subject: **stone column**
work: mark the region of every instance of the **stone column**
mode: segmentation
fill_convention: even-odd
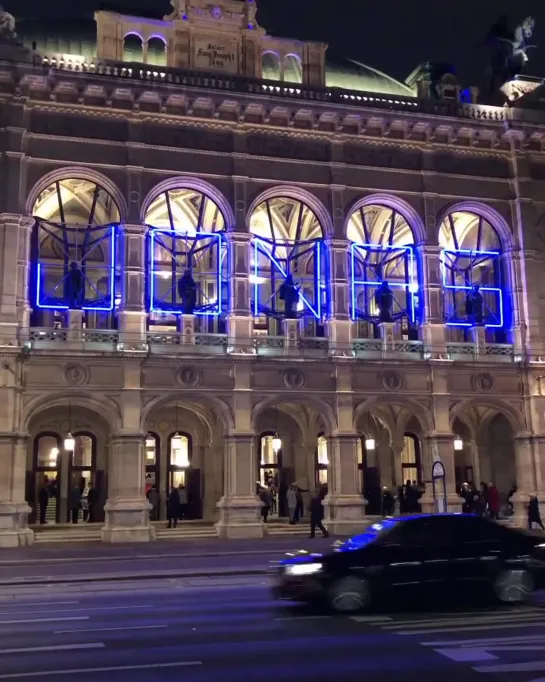
[[[195,346],[195,320],[196,316],[192,314],[184,314],[179,316],[178,320],[179,330],[182,336],[181,342],[183,346]]]
[[[326,525],[331,533],[337,535],[350,535],[361,531],[365,526],[365,501],[361,493],[361,487],[357,456],[357,444],[359,436],[354,432],[337,432],[328,437],[328,455],[330,460],[328,495],[325,502],[327,508]]]
[[[25,500],[25,489],[26,457],[28,438],[27,434],[8,432],[10,433],[0,433],[0,460],[3,465],[2,477],[0,475],[0,548],[15,547],[32,544],[34,540],[34,534],[28,527],[28,515],[32,512]]]
[[[534,458],[534,438],[528,433],[520,433],[515,436],[515,448],[516,482],[517,490],[512,499],[514,507],[514,525],[521,527],[527,527],[527,507],[530,495],[538,493],[536,481],[536,470]]]
[[[265,530],[260,517],[261,504],[256,495],[257,467],[255,447],[256,439],[256,434],[252,431],[246,433],[232,432],[225,438],[224,447],[224,494],[218,505],[220,512],[220,521],[215,525],[219,537],[228,539],[259,538],[263,537]]]
[[[441,461],[445,471],[446,482],[447,504],[449,512],[460,512],[462,505],[462,499],[460,498],[456,489],[455,474],[454,443],[453,445],[454,437],[451,432],[440,432],[436,431],[426,435],[426,445],[431,456],[430,463],[432,467],[434,462]]]
[[[119,321],[120,341],[126,350],[143,350],[146,341],[147,321],[145,298],[146,284],[145,280],[146,270],[146,246],[145,241],[146,227],[139,224],[126,224],[121,227],[123,235],[124,269],[122,273],[123,281],[123,298],[118,316]]]
[[[299,321],[296,319],[284,319],[282,322],[284,337],[285,337],[284,346],[284,351],[286,355],[291,355],[298,354],[299,346]]]
[[[472,340],[475,346],[474,352],[476,356],[486,356],[486,335],[484,326],[475,326],[471,328],[471,332]]]
[[[67,310],[67,325],[68,329],[67,334],[67,341],[71,343],[83,343],[83,310],[74,309],[74,310]]]
[[[330,313],[327,325],[330,355],[343,357],[352,357],[352,341],[353,323],[350,317],[350,276],[348,264],[349,244],[345,239],[329,239],[325,245],[329,258],[329,269],[326,283],[330,288]]]
[[[145,444],[146,434],[142,432],[119,432],[113,436],[109,461],[108,498],[105,506],[106,523],[102,530],[102,541],[112,543],[148,542],[155,539],[155,530],[149,520],[150,506],[145,496]]]
[[[395,323],[389,322],[381,322],[379,326],[382,343],[382,352],[386,354],[394,352],[395,348]]]
[[[253,339],[253,315],[251,309],[251,300],[253,296],[252,285],[249,278],[251,273],[250,261],[251,243],[251,235],[246,233],[234,232],[228,234],[229,241],[230,283],[230,295],[229,314],[227,319],[228,341],[228,347],[231,353],[242,354],[254,354]]]
[[[422,276],[422,281],[419,288],[420,306],[423,315],[422,336],[425,352],[430,354],[431,358],[446,357],[446,338],[443,314],[443,299],[442,278],[440,258],[441,248],[433,246],[421,246],[420,251],[420,257]]]

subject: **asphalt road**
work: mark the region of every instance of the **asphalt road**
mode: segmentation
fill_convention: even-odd
[[[332,616],[325,612],[271,600],[266,577],[250,578],[199,579],[158,583],[155,589],[140,589],[136,583],[132,592],[98,592],[90,596],[48,592],[48,597],[0,602],[0,680],[77,680],[81,682],[161,682],[172,678],[192,682],[301,682],[336,679],[346,682],[378,682],[440,680],[444,682],[532,682],[545,680],[545,599],[525,608],[505,609],[436,606],[429,614],[413,606],[390,610],[379,609],[369,615],[353,618]]]

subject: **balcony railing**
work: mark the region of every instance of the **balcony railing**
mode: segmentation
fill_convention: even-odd
[[[152,352],[172,352],[172,347],[175,347],[177,353],[181,353],[185,352],[190,353],[226,353],[228,342],[227,336],[222,334],[209,334],[199,333],[195,334],[195,344],[188,343],[182,333],[164,333],[148,332],[147,337],[147,342]]]

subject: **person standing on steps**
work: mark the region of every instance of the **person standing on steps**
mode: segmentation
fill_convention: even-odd
[[[47,476],[45,476],[43,485],[40,489],[38,497],[39,507],[39,522],[41,526],[47,523],[46,518],[47,507],[49,502],[50,497],[49,484],[49,480]]]
[[[167,503],[167,508],[168,528],[174,527],[175,528],[177,527],[177,523],[180,511],[180,500],[179,491],[173,486],[169,495]]]
[[[530,500],[528,506],[528,526],[529,530],[532,530],[533,524],[536,523],[541,529],[545,531],[545,528],[543,524],[541,519],[539,505],[539,501],[536,494],[530,495]]]
[[[326,494],[323,488],[318,491],[311,501],[310,508],[310,539],[315,537],[316,528],[319,528],[324,537],[328,537],[329,533],[323,524],[324,512],[323,502]]]

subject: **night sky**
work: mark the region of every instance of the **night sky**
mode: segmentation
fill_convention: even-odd
[[[328,42],[330,57],[349,57],[363,62],[402,80],[419,64],[425,61],[438,61],[454,64],[463,85],[482,84],[485,65],[485,52],[479,45],[488,29],[501,13],[509,14],[514,24],[531,14],[536,20],[535,41],[537,48],[531,51],[527,74],[545,78],[545,0],[457,0],[451,3],[440,0],[257,0],[259,9],[258,22],[272,34]],[[94,9],[112,9],[126,13],[160,17],[169,11],[169,0],[26,0],[3,0],[4,7],[17,17],[38,18],[46,17],[91,16]]]

